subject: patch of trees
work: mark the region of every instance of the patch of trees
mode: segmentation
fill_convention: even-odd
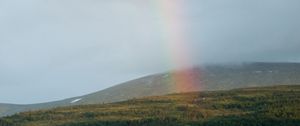
[[[16,126],[11,122],[9,121],[4,119],[0,119],[0,126]]]
[[[64,124],[58,126],[181,126],[182,124],[175,118],[147,118],[149,119],[133,120],[124,120],[106,121],[95,121],[77,122],[71,122]]]

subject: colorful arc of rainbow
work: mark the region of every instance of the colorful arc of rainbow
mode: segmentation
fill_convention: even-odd
[[[185,7],[184,0],[156,0],[156,6],[158,6],[158,12],[161,17],[161,29],[164,36],[164,43],[168,50],[169,60],[170,58],[170,64],[172,64],[171,68],[176,69],[187,69],[187,68],[192,66],[191,62],[192,62],[190,57],[191,57],[187,43],[188,41],[186,34],[185,26],[186,24],[185,19],[186,19],[183,15],[184,10],[185,12]],[[175,84],[175,91],[178,92],[183,92],[197,90],[199,89],[199,85],[193,76],[193,71],[185,70],[181,71],[178,71],[174,73],[172,73],[172,77],[171,75],[172,80]]]

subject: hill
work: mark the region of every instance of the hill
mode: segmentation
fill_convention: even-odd
[[[26,105],[0,105],[0,116],[11,115],[18,112],[52,108],[62,106],[83,105],[90,104],[109,103],[122,101],[134,98],[138,98],[148,96],[156,96],[174,93],[195,91],[226,90],[236,88],[259,86],[265,86],[280,85],[284,84],[289,85],[300,85],[300,63],[246,63],[248,64],[232,65],[213,65],[202,67],[196,67],[196,68],[179,71],[175,71],[166,73],[156,74],[130,81],[124,83],[101,91],[82,96],[70,98],[64,100],[46,103]],[[179,74],[185,73],[190,80],[193,80],[194,85],[198,85],[196,87],[179,90],[174,89],[177,82],[173,80],[174,75]]]
[[[121,102],[108,104],[82,105],[67,107],[62,107],[48,110],[25,112],[8,117],[2,118],[0,122],[3,126],[51,126],[105,126],[122,125],[126,126],[153,125],[173,126],[180,125],[198,125],[213,126],[217,125],[222,126],[234,125],[245,126],[255,125],[270,126],[284,126],[288,125],[295,126],[300,125],[300,86],[291,85],[293,86],[279,86],[252,88],[235,89],[226,91],[212,91],[196,92],[173,94],[162,96],[156,96],[148,97]]]

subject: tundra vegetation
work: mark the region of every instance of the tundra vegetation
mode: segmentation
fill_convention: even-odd
[[[63,107],[47,110],[24,112],[7,117],[0,118],[0,126],[121,126],[159,126],[157,125],[166,126],[195,126],[193,125],[202,126],[233,126],[237,125],[242,126],[300,126],[300,86],[291,86],[277,86],[267,87],[247,88],[224,91],[216,91],[194,92],[182,93],[159,96],[147,97],[115,103],[103,104],[83,105],[67,107]]]

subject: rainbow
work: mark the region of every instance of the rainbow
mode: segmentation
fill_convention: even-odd
[[[189,40],[186,34],[186,30],[187,18],[183,16],[186,9],[185,0],[154,0],[157,10],[156,12],[159,16],[161,26],[159,28],[163,36],[163,43],[167,50],[167,55],[172,69],[178,70],[177,72],[171,73],[172,75],[171,77],[172,81],[175,85],[175,92],[183,92],[199,90],[200,84],[195,79],[193,70],[186,70],[192,66],[192,62],[191,53],[189,52],[190,48],[187,44]],[[180,70],[184,68],[185,70]]]

